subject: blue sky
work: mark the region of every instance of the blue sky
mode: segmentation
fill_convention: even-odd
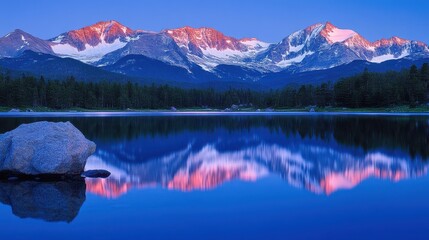
[[[429,0],[295,0],[257,0],[253,1],[227,0],[214,0],[210,1],[196,0],[183,0],[179,1],[167,0],[112,0],[94,1],[84,0],[62,1],[40,0],[36,1],[28,0],[8,0],[2,2],[2,10],[0,16],[0,35],[2,36],[15,29],[19,28],[36,36],[47,39],[69,30],[83,27],[102,20],[116,20],[133,29],[140,29],[156,31],[169,28],[175,28],[185,26],[200,27],[205,26],[215,28],[230,36],[238,38],[245,37],[256,37],[267,42],[277,42],[293,32],[315,23],[329,21],[338,27],[353,29],[371,41],[384,37],[399,36],[404,38],[423,41],[429,44]]]

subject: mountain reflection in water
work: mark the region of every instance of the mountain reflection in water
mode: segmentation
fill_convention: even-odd
[[[162,117],[100,120],[86,126],[80,125],[86,121],[76,121],[80,129],[88,132],[97,143],[97,151],[88,161],[87,169],[106,169],[112,172],[111,178],[103,179],[86,179],[87,191],[110,198],[115,198],[134,188],[160,187],[182,191],[203,190],[212,189],[226,182],[234,180],[254,181],[269,175],[279,176],[290,185],[319,194],[330,194],[341,189],[351,189],[367,178],[379,178],[394,181],[421,176],[427,174],[427,168],[429,125],[426,117],[311,116],[287,116],[265,117],[233,116],[235,117]],[[106,126],[112,126],[107,128],[119,136],[104,135]],[[118,128],[111,121],[116,121]]]

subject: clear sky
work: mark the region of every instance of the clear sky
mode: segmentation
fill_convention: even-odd
[[[200,27],[212,27],[226,34],[237,38],[246,37],[256,37],[267,42],[277,42],[291,33],[295,31],[316,23],[329,21],[338,27],[353,29],[371,41],[392,36],[399,36],[404,38],[423,41],[429,44],[429,0],[246,0],[213,0],[209,1],[199,0],[97,0],[7,0],[1,2],[0,25],[0,35],[2,36],[18,28],[44,39],[50,38],[66,31],[83,27],[102,20],[116,20],[133,29],[139,29],[157,31],[185,26]]]

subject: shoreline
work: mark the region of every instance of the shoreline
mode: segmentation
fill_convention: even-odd
[[[316,113],[336,113],[334,112],[349,113],[395,113],[429,113],[429,105],[421,105],[414,107],[410,107],[407,105],[397,105],[399,106],[385,107],[352,108],[340,107],[320,107],[312,106],[296,108],[259,108],[245,107],[236,109],[230,108],[222,109],[224,108],[203,108],[199,107],[191,108],[180,108],[172,110],[168,108],[150,109],[103,109],[105,108],[97,109],[74,108],[58,109],[54,109],[46,107],[8,107],[0,106],[0,114],[5,113],[101,113],[99,112],[106,113],[184,113],[201,112],[208,113],[215,112],[236,113],[247,112],[263,113],[282,112],[293,113],[291,112],[304,113],[312,111]]]
[[[129,109],[125,110],[107,109],[95,109],[97,110],[77,108],[57,110],[44,107],[27,108],[23,107],[19,108],[14,108],[12,112],[10,108],[4,107],[0,107],[0,117],[86,117],[84,116],[93,117],[126,116],[195,116],[199,115],[203,116],[244,115],[332,115],[377,115],[394,116],[419,115],[424,116],[429,115],[429,106],[423,105],[413,108],[405,105],[392,107],[382,108],[342,108],[338,107],[316,108],[308,108],[275,109],[269,108],[265,109],[245,108],[234,110],[230,110],[203,108],[187,108],[174,110],[164,109]]]
[[[374,116],[429,116],[429,112],[349,112],[345,111],[341,112],[321,112],[279,111],[267,112],[245,111],[228,112],[218,111],[178,111],[174,112],[170,111],[146,111],[134,112],[122,111],[112,112],[101,111],[97,112],[0,112],[0,118],[17,117],[122,117],[167,116],[291,116],[295,115],[316,116],[330,116],[341,115],[345,116],[349,115]]]

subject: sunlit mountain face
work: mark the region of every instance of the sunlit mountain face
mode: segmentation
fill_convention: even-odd
[[[88,159],[87,169],[108,169],[112,174],[108,179],[87,179],[87,191],[107,198],[117,198],[132,189],[161,188],[177,191],[193,191],[212,190],[232,181],[242,181],[253,182],[269,176],[277,177],[283,180],[285,184],[319,194],[330,195],[340,190],[353,189],[368,178],[381,179],[395,182],[425,175],[428,169],[429,143],[429,124],[426,118],[412,117],[380,117],[362,116],[358,117],[302,116],[241,117],[237,116],[223,117],[192,117],[114,118],[101,119],[86,125],[84,118],[73,123],[89,137],[97,142],[97,152]]]

